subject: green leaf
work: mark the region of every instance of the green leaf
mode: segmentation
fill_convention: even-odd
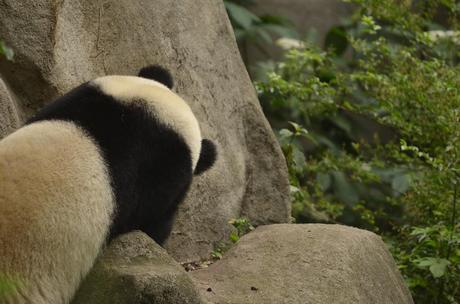
[[[278,132],[279,136],[279,140],[282,145],[284,145],[288,144],[291,140],[294,134],[293,132],[287,129],[283,129]]]
[[[293,132],[287,129],[283,129],[279,131],[279,134],[283,137],[291,137],[293,134]]]
[[[376,34],[381,28],[381,26],[377,24],[372,16],[368,16],[364,15],[361,20],[362,25],[364,25],[364,30],[363,28],[364,33],[371,34]]]
[[[288,122],[292,127],[293,125],[293,127],[296,132],[296,133],[301,130],[302,127],[300,127],[302,126],[294,122],[290,121]]]
[[[217,251],[213,251],[211,254],[211,256],[215,259],[222,259],[223,256],[221,252]]]
[[[284,17],[280,16],[272,15],[263,15],[261,16],[260,17],[261,21],[266,24],[281,25],[279,26],[290,27],[292,24],[292,22],[288,19]]]
[[[293,158],[295,165],[295,166],[298,171],[302,171],[303,169],[306,165],[306,159],[304,154],[300,149],[296,148],[294,148],[293,151]]]
[[[229,239],[230,237],[231,242],[235,243],[239,240],[239,236],[237,231],[232,231],[232,234],[231,232]]]
[[[444,276],[445,273],[447,269],[447,266],[451,264],[450,263],[447,259],[440,258],[426,257],[425,258],[421,258],[414,261],[417,267],[422,268],[429,268],[430,271],[434,278],[438,278]]]
[[[438,278],[443,276],[445,274],[447,267],[450,263],[448,260],[444,259],[436,259],[436,260],[429,268],[429,269],[432,274],[434,278]]]
[[[348,40],[346,31],[345,27],[341,26],[335,26],[330,29],[326,36],[325,41],[325,48],[328,49],[333,49],[335,55],[340,56],[345,52],[348,46]]]
[[[253,24],[261,21],[259,17],[254,14],[247,9],[242,6],[226,1],[225,6],[229,15],[234,22],[239,26],[245,29],[249,29]]]
[[[414,261],[417,267],[422,268],[430,267],[432,265],[436,262],[436,258],[428,257],[424,257],[426,258],[421,258]]]

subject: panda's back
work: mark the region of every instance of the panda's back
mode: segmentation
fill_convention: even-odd
[[[28,123],[55,120],[72,122],[86,132],[99,147],[108,171],[116,205],[116,210],[110,230],[109,240],[118,235],[137,229],[146,232],[160,244],[164,241],[167,233],[159,232],[161,227],[170,226],[162,222],[165,217],[169,220],[188,189],[192,178],[194,164],[197,160],[197,146],[201,146],[201,137],[195,117],[185,102],[171,92],[153,81],[137,77],[119,76],[107,76],[100,79],[110,80],[110,86],[104,86],[98,81],[87,82],[81,85],[49,104],[35,115]],[[150,84],[149,88],[145,89],[145,83]],[[193,136],[187,132],[192,131]]]
[[[113,196],[106,166],[97,145],[81,129],[71,122],[57,121],[41,121],[26,126],[0,141],[0,273],[11,276],[14,281],[20,282],[19,287],[27,286],[27,296],[35,303],[40,303],[40,298],[55,299],[57,304],[77,284],[74,272],[85,273],[89,270],[105,239],[109,229],[114,207]],[[28,286],[28,282],[43,282],[42,287]],[[59,289],[42,289],[48,284],[52,286],[63,286]],[[39,263],[35,262],[37,255],[41,257]],[[52,294],[42,295],[43,290]],[[54,269],[52,277],[48,269]]]

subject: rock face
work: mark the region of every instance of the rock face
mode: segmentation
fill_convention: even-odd
[[[105,0],[44,1],[5,0],[0,2],[0,36],[15,52],[15,62],[0,59],[0,74],[21,102],[20,107],[28,117],[44,104],[83,82],[105,74],[133,74],[147,64],[160,64],[170,69],[175,79],[177,92],[188,101],[201,124],[203,135],[218,143],[219,159],[212,170],[196,179],[186,200],[179,212],[172,235],[167,244],[168,251],[180,261],[193,260],[208,256],[215,242],[226,238],[231,228],[227,223],[230,218],[246,216],[255,224],[288,222],[290,214],[287,174],[283,157],[269,126],[263,115],[245,68],[240,58],[232,31],[221,0],[160,0],[152,1],[130,0],[109,1]]]
[[[176,303],[185,304],[204,304],[190,277],[181,266],[170,257],[163,248],[158,245],[142,232],[133,232],[121,236],[113,241],[105,251],[81,286],[71,304],[143,304],[147,303],[164,304]]]
[[[217,262],[208,268],[187,273],[157,244],[141,232],[135,232],[124,235],[113,241],[100,258],[78,291],[72,304],[124,304],[169,303],[200,304],[204,303],[223,304],[255,303],[276,304],[290,303],[327,304],[331,303],[382,304],[392,303],[405,304],[413,304],[412,299],[393,260],[381,239],[375,234],[354,228],[336,225],[309,224],[305,225],[285,224],[262,226],[245,236]]]
[[[339,303],[385,304],[390,303],[407,304],[414,303],[393,260],[381,239],[375,234],[354,228],[336,225],[306,224],[308,225],[272,225],[259,227],[253,232],[243,237],[236,246],[224,255],[223,259],[206,269],[196,271],[192,274],[200,289],[201,294],[212,303],[218,304],[255,303],[273,304],[304,303],[320,304]]]
[[[17,109],[12,97],[11,97],[10,93],[2,79],[0,77],[0,139],[13,131],[19,127],[20,120],[19,118]]]

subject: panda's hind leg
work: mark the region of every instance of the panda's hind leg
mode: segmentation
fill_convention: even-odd
[[[172,230],[172,228],[174,221],[174,216],[172,215],[165,218],[166,219],[152,221],[152,223],[148,226],[141,230],[144,232],[157,242],[159,245],[163,245],[169,236]]]

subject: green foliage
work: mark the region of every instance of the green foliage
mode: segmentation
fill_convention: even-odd
[[[287,52],[283,61],[275,66],[265,79],[255,83],[265,112],[277,132],[289,169],[294,218],[299,222],[337,222],[372,230],[384,236],[410,288],[417,303],[460,303],[460,238],[457,196],[460,171],[460,43],[459,21],[460,6],[453,0],[410,1],[353,0],[357,11],[352,18],[341,26],[332,28],[326,38],[324,50],[307,42]]]
[[[218,260],[222,259],[223,255],[230,247],[229,243],[223,242],[219,242],[214,246],[214,250],[211,253],[211,258],[214,260]]]
[[[250,222],[247,218],[239,218],[237,219],[233,219],[229,221],[229,225],[230,224],[236,229],[232,231],[232,232],[230,236],[230,240],[233,244],[234,243],[238,242],[241,237],[246,234],[254,230],[254,228]]]
[[[241,52],[246,63],[248,60],[246,53],[247,53],[247,43],[251,43],[261,49],[261,46],[265,44],[273,44],[273,36],[286,37],[297,37],[297,34],[287,19],[276,15],[268,15],[258,16],[251,12],[248,8],[254,2],[249,0],[224,0],[224,3],[235,33]]]
[[[10,48],[1,40],[0,41],[0,55],[5,56],[6,59],[12,61],[14,56],[14,51]]]
[[[221,259],[223,255],[233,244],[237,243],[242,236],[250,232],[255,229],[247,218],[240,218],[236,219],[233,219],[228,222],[235,228],[231,233],[229,237],[229,242],[218,242],[211,254],[212,259]]]
[[[248,39],[254,42],[264,42],[269,44],[272,43],[272,39],[271,34],[275,34],[281,36],[296,36],[295,32],[292,28],[288,20],[282,17],[273,15],[268,15],[258,16],[253,13],[246,7],[253,3],[250,1],[244,1],[226,0],[224,3],[229,16],[235,31],[236,38],[240,41],[243,40]]]

